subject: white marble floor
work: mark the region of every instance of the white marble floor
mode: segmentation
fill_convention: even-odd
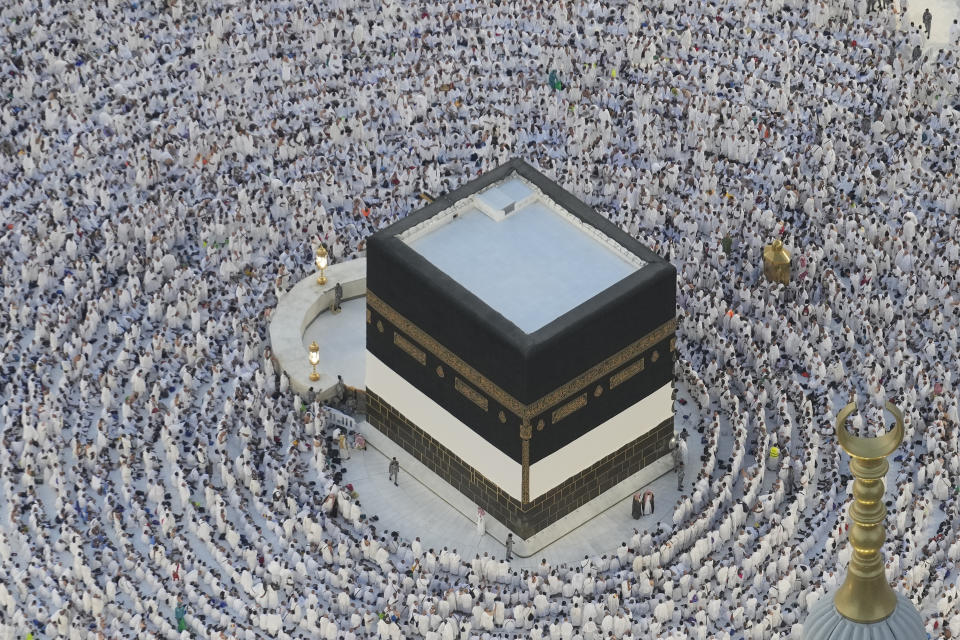
[[[457,550],[461,557],[469,559],[478,553],[488,552],[495,557],[503,557],[504,547],[490,535],[478,535],[475,521],[466,517],[428,488],[401,470],[398,488],[387,480],[388,458],[370,446],[366,452],[352,451],[352,458],[346,462],[345,482],[350,482],[359,493],[359,499],[365,513],[378,516],[381,530],[394,531],[411,540],[418,534],[425,548],[441,549],[445,546]],[[623,542],[628,542],[635,528],[654,530],[659,523],[672,527],[673,508],[681,493],[677,491],[676,474],[669,472],[641,489],[651,489],[656,496],[657,508],[654,514],[634,520],[631,515],[631,497],[625,499],[529,558],[516,558],[512,564],[517,568],[533,567],[546,557],[551,564],[579,561],[584,555],[597,556],[611,553]],[[702,452],[699,434],[693,431],[688,440],[688,471],[685,487],[688,491],[695,474],[693,470]],[[688,423],[682,410],[676,417],[678,430]],[[680,397],[686,397],[685,391],[681,389]]]
[[[906,4],[906,20],[903,26],[909,29],[909,24],[922,25],[922,16],[925,9],[929,8],[932,16],[931,31],[931,36],[927,44],[934,49],[938,49],[947,45],[950,26],[956,18],[960,21],[960,0],[910,0]]]
[[[340,314],[322,313],[307,327],[303,337],[305,347],[316,340],[320,348],[320,364],[317,369],[336,375],[341,375],[348,386],[365,387],[365,314],[366,300],[364,296],[342,302],[342,310]]]

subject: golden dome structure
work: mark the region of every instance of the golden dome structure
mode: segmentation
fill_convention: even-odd
[[[790,283],[791,259],[791,254],[783,245],[781,239],[775,239],[772,243],[764,247],[763,254],[763,269],[765,277],[772,282],[777,282],[786,285]]]

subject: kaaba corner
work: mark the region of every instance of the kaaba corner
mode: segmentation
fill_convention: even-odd
[[[524,540],[613,488],[667,454],[673,431],[673,368],[675,344],[676,268],[526,163],[517,159],[484,174],[369,238],[367,256],[367,418],[369,423]]]

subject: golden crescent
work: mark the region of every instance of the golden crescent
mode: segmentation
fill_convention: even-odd
[[[846,429],[846,422],[850,414],[857,410],[857,402],[851,402],[840,411],[837,418],[837,434],[840,445],[851,457],[866,460],[872,460],[884,458],[897,449],[903,439],[904,432],[902,412],[890,402],[885,402],[885,408],[895,417],[895,426],[882,436],[870,438],[855,436]]]

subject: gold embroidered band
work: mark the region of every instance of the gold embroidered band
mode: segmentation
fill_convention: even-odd
[[[488,411],[488,399],[475,389],[464,382],[459,377],[455,377],[455,389],[478,406],[484,411]]]
[[[394,344],[404,351],[416,360],[422,365],[426,365],[426,355],[424,352],[398,333],[394,331]]]
[[[587,394],[583,393],[573,400],[557,409],[552,413],[551,420],[551,424],[555,424],[561,420],[583,407],[587,404]]]
[[[643,370],[645,365],[644,358],[641,358],[620,371],[610,376],[609,384],[610,390],[625,382]]]

